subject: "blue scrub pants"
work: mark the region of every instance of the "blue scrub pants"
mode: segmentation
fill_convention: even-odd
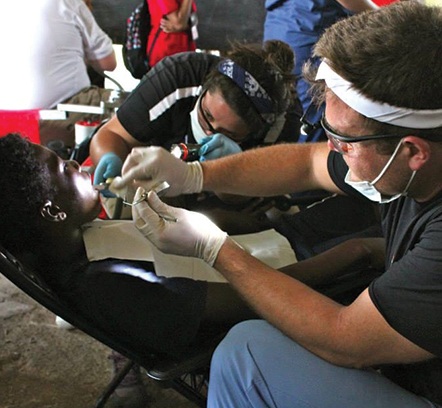
[[[291,340],[265,321],[253,320],[241,323],[234,327],[218,347],[213,357],[211,366],[208,408],[253,408],[275,407],[282,408],[431,408],[440,407],[399,387],[375,371],[344,368],[329,363],[311,353]]]

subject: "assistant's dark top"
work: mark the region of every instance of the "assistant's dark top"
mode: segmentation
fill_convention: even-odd
[[[101,261],[89,262],[85,259],[76,265],[64,266],[61,273],[57,266],[53,264],[53,271],[47,270],[45,276],[49,276],[48,284],[52,287],[76,309],[90,318],[96,326],[100,327],[113,337],[123,340],[127,347],[145,355],[154,352],[164,352],[172,355],[177,354],[193,340],[199,328],[205,305],[207,290],[207,283],[183,278],[172,278],[156,277],[152,263],[111,259]],[[143,279],[125,274],[128,270],[142,274],[147,279]]]
[[[386,270],[380,277],[373,281],[369,287],[369,294],[376,307],[390,325],[398,332],[412,342],[440,358],[442,358],[442,192],[426,203],[419,203],[409,197],[402,197],[388,204],[380,204],[383,230],[386,241]],[[338,187],[348,194],[359,194],[343,181],[348,169],[341,155],[331,151],[328,164],[330,175]],[[442,403],[442,382],[438,382],[439,397],[432,397],[435,402]],[[442,369],[438,375],[438,381],[442,380]],[[432,362],[434,372],[439,371],[434,369],[435,362]]]
[[[215,69],[221,58],[210,54],[195,52],[183,52],[166,57],[154,66],[143,78],[140,83],[130,94],[118,110],[116,114],[120,122],[127,132],[144,145],[155,145],[169,149],[171,144],[186,141],[190,143],[195,143],[192,133],[189,115],[202,91],[202,87],[209,72]],[[286,113],[286,122],[280,134],[277,138],[277,142],[296,142],[299,136],[300,120],[302,110],[297,98],[291,107]],[[240,145],[245,150],[258,145],[261,141],[253,139]]]
[[[210,54],[191,52],[183,52],[163,59],[148,72],[117,111],[117,117],[125,129],[136,139],[144,144],[163,146],[168,149],[172,143],[181,142],[186,135],[191,136],[189,142],[195,142],[191,133],[189,114],[192,110],[201,92],[203,84],[207,75],[220,61],[220,57]]]

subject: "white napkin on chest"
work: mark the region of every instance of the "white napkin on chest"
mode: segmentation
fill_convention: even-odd
[[[96,220],[84,226],[83,237],[89,261],[96,261],[111,258],[155,262],[155,271],[158,276],[173,277],[184,277],[192,279],[213,282],[228,282],[220,273],[200,259],[196,258],[165,254],[154,247],[135,227],[132,220]],[[245,250],[268,265],[277,269],[296,262],[296,257],[287,239],[274,230],[270,229],[262,232],[232,236],[235,241]]]

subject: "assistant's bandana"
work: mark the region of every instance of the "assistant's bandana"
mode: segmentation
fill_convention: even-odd
[[[354,110],[367,117],[385,123],[397,126],[418,129],[428,129],[442,127],[442,109],[429,110],[425,109],[423,110],[404,108],[393,106],[386,103],[378,102],[369,99],[356,90],[351,83],[343,78],[338,74],[323,60],[318,69],[316,80],[325,80],[327,87],[333,91],[342,101]]]
[[[273,102],[267,92],[251,74],[233,61],[229,59],[223,59],[218,66],[218,71],[222,74],[230,78],[235,84],[241,88],[251,101],[266,123],[273,123],[275,119]]]

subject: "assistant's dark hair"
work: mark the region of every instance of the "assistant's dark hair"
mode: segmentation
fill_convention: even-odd
[[[286,112],[290,104],[296,95],[295,90],[295,78],[292,72],[295,61],[294,53],[288,44],[278,40],[271,40],[261,44],[242,43],[238,42],[232,44],[230,49],[224,56],[232,60],[253,76],[266,91],[272,99],[275,109],[273,113],[277,115]],[[204,89],[212,91],[218,90],[231,108],[255,131],[260,129],[263,125],[262,119],[248,97],[244,93],[232,80],[219,72],[215,68],[208,75],[204,85]]]
[[[54,191],[50,184],[50,180],[47,169],[43,164],[38,161],[31,143],[17,134],[10,134],[0,138],[0,189],[1,193],[0,208],[0,222],[2,234],[1,243],[8,249],[12,251],[25,248],[38,240],[38,225],[40,210],[45,201],[53,196]]]

